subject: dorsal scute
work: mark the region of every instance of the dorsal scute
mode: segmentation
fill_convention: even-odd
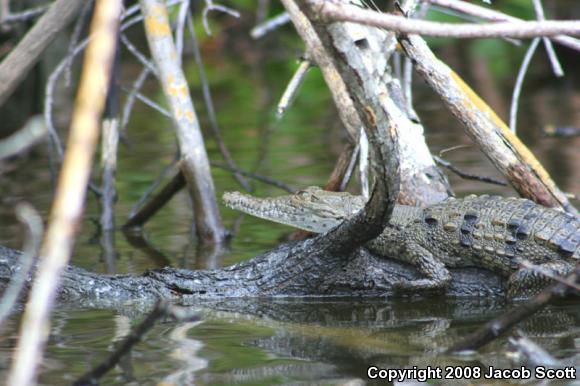
[[[471,235],[476,239],[504,241],[506,247],[514,248],[527,240],[550,249],[565,257],[580,259],[580,219],[574,216],[556,209],[544,207],[526,199],[518,198],[505,198],[497,196],[476,196],[472,195],[461,199],[449,200],[429,207],[424,210],[423,220],[427,228],[431,224],[440,223],[443,230],[449,233],[457,232],[460,242]]]

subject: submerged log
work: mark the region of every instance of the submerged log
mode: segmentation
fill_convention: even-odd
[[[402,280],[414,280],[421,274],[408,265],[375,256],[362,247],[347,255],[318,253],[318,244],[325,243],[324,234],[308,240],[285,244],[252,259],[224,268],[208,270],[191,270],[168,268],[150,270],[140,275],[108,275],[93,273],[70,265],[63,274],[58,294],[59,300],[63,302],[72,302],[92,307],[111,307],[131,301],[153,302],[159,299],[165,299],[184,304],[196,304],[203,300],[216,300],[228,298],[316,297],[389,297],[393,295],[392,283]],[[487,270],[473,268],[451,269],[453,278],[451,287],[445,295],[455,297],[477,297],[502,296],[504,292],[504,280]],[[19,260],[21,252],[0,246],[0,287],[4,288],[14,273],[20,269]]]

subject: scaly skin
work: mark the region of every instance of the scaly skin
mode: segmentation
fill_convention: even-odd
[[[527,260],[557,275],[564,275],[572,271],[574,264],[580,260],[580,218],[556,210],[543,207],[525,199],[483,195],[452,199],[423,209],[414,207],[397,205],[389,223],[381,235],[366,245],[371,251],[383,256],[412,264],[424,275],[424,279],[395,283],[398,289],[405,292],[443,290],[448,286],[451,277],[447,267],[473,266],[491,270],[509,279],[507,292],[511,296],[528,296],[541,290],[550,280],[534,271],[518,267],[520,260]],[[317,233],[327,232],[364,207],[364,198],[346,193],[328,192],[316,187],[310,187],[295,194],[271,198],[258,198],[236,192],[224,193],[224,200],[227,206],[258,217]]]

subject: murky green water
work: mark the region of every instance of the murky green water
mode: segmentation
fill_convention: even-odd
[[[471,357],[440,356],[442,349],[509,307],[500,299],[429,300],[353,299],[322,301],[289,299],[227,302],[217,307],[200,307],[201,322],[189,324],[159,323],[119,366],[102,380],[104,385],[177,385],[362,384],[367,381],[366,370],[370,365],[389,369],[418,366],[510,367],[505,355],[506,339],[501,339]],[[240,167],[279,179],[295,187],[324,184],[344,140],[335,111],[317,69],[312,71],[291,112],[280,122],[274,118],[275,102],[295,66],[289,58],[300,52],[275,48],[279,41],[275,37],[263,44],[267,48],[257,57],[248,56],[225,61],[221,53],[227,48],[238,54],[244,49],[245,39],[232,39],[205,56],[224,139]],[[187,196],[181,193],[144,228],[148,248],[134,246],[121,232],[114,233],[117,258],[112,264],[106,262],[100,248],[96,222],[98,211],[94,196],[89,196],[86,218],[78,238],[72,263],[97,272],[141,273],[146,269],[169,265],[194,269],[227,265],[259,254],[275,246],[291,229],[245,216],[238,225],[239,214],[222,207],[223,220],[229,228],[240,227],[228,251],[219,256],[204,256],[191,238],[191,216]],[[115,346],[142,317],[141,311],[129,307],[119,310],[78,309],[67,305],[56,309],[40,378],[42,385],[66,385],[107,356]],[[580,194],[580,139],[549,139],[541,137],[539,128],[546,124],[580,126],[579,91],[550,79],[545,66],[538,65],[520,114],[521,135],[564,191]],[[117,222],[121,225],[133,204],[174,156],[174,137],[168,121],[138,103],[127,135],[131,148],[122,147],[119,155]],[[0,244],[16,248],[21,247],[21,231],[11,211],[17,201],[32,202],[46,218],[52,196],[46,153],[42,147],[25,159],[12,161],[0,178]],[[565,302],[546,309],[519,328],[557,357],[580,364],[580,309],[577,302]],[[422,103],[416,107],[428,131],[428,141],[434,152],[470,141],[431,93],[419,86],[417,93]],[[444,154],[446,159],[473,174],[498,176],[484,156],[474,146]],[[0,380],[5,377],[17,339],[19,317],[17,313],[0,332]],[[473,193],[514,194],[510,189],[467,181],[450,174],[450,180],[458,195]],[[240,189],[227,171],[213,169],[218,195],[224,191]],[[255,194],[263,196],[281,194],[281,190],[255,182]],[[222,161],[207,130],[205,134],[212,160]],[[466,380],[438,380],[429,382],[435,384],[471,384]],[[477,384],[507,384],[512,382],[483,380]],[[463,76],[475,78],[475,89],[482,85],[470,71]],[[197,110],[204,112],[200,97],[196,95]],[[197,83],[193,68],[190,73],[194,90]],[[462,53],[460,45],[448,50]],[[508,103],[508,89],[501,101]],[[468,60],[454,59],[465,66]]]

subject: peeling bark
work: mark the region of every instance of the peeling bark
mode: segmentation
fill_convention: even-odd
[[[307,16],[305,10],[300,8],[294,0],[282,0],[298,33],[305,42],[308,54],[319,67],[331,93],[341,120],[353,142],[357,141],[361,128],[377,120],[381,130],[388,130],[388,119],[395,122],[399,129],[396,139],[399,150],[400,173],[400,193],[397,199],[400,204],[424,206],[442,201],[452,193],[444,174],[436,167],[423,135],[424,129],[413,112],[409,111],[398,80],[392,77],[388,61],[396,46],[396,40],[394,34],[374,28],[345,23],[328,24],[317,22]],[[389,108],[386,117],[380,114],[373,118],[378,105]],[[345,71],[352,71],[354,76],[347,77]]]

